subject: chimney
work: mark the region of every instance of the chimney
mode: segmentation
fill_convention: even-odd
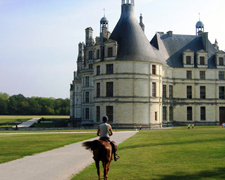
[[[171,38],[173,35],[173,31],[168,31],[167,33]]]
[[[209,32],[206,32],[201,35],[202,37],[202,41],[204,49],[208,52],[209,46],[208,33]]]

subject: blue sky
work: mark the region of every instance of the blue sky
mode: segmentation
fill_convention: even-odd
[[[20,93],[27,97],[35,96],[61,98],[69,98],[69,90],[73,77],[73,71],[76,71],[76,63],[78,48],[78,43],[85,41],[85,36],[84,32],[85,28],[90,27],[94,28],[94,36],[99,36],[99,22],[104,14],[103,8],[107,9],[105,13],[109,21],[109,30],[112,31],[120,17],[121,9],[121,0],[34,0],[0,0],[0,22],[1,26],[0,31],[0,92],[4,92],[11,95]],[[143,14],[143,18],[146,29],[145,33],[149,40],[154,36],[155,32],[160,31],[166,32],[171,30],[176,34],[195,34],[195,25],[199,18],[199,12],[201,15],[201,19],[205,25],[205,31],[209,33],[209,38],[212,43],[217,39],[221,50],[225,50],[225,27],[224,23],[225,11],[225,0],[219,0],[135,0],[135,13],[138,20],[141,12]]]

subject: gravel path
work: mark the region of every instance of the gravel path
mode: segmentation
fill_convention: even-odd
[[[69,180],[73,174],[77,174],[86,167],[93,163],[92,154],[91,152],[86,150],[81,146],[82,142],[72,144],[64,147],[31,156],[27,156],[21,159],[16,160],[6,163],[0,165],[0,179],[3,180]],[[125,140],[136,134],[139,131],[125,131],[121,132],[114,132],[114,135],[110,138],[118,144],[122,143]],[[96,137],[90,140],[99,138]]]

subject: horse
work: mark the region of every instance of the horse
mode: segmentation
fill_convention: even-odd
[[[84,149],[91,150],[93,153],[93,159],[95,160],[95,164],[97,169],[97,172],[99,180],[101,179],[100,176],[100,174],[99,161],[102,161],[102,163],[104,170],[104,180],[107,180],[108,178],[108,174],[109,168],[113,155],[113,150],[111,145],[110,142],[101,140],[95,140],[93,141],[87,141],[82,143],[82,146],[86,148]]]

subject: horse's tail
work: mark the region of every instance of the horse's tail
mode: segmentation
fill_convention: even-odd
[[[82,146],[86,148],[84,149],[88,149],[86,150],[91,149],[92,150],[97,149],[102,146],[102,143],[100,141],[96,140],[92,141],[87,141],[82,143]]]

